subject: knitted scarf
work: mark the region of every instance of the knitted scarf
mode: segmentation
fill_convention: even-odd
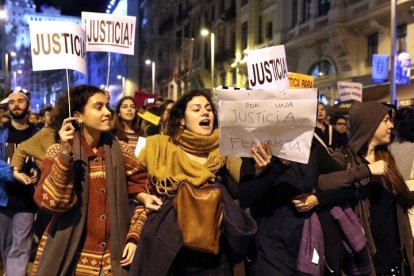
[[[87,156],[81,143],[78,136],[75,135],[73,147],[73,171],[75,176],[76,190],[79,200],[78,204],[66,213],[54,217],[39,265],[36,275],[73,275],[76,264],[76,259],[81,241],[84,235],[86,224],[86,217],[89,199],[88,163]],[[119,145],[110,134],[104,133],[102,138],[105,151],[105,161],[107,187],[108,191],[107,194],[110,227],[110,244],[111,264],[114,275],[127,275],[126,269],[120,266],[121,256],[126,243],[125,242],[129,227],[129,210],[126,177],[122,151]]]
[[[139,159],[148,170],[149,177],[151,184],[155,187],[158,194],[172,195],[176,191],[178,184],[181,180],[185,180],[190,181],[193,185],[198,186],[215,180],[215,175],[226,162],[226,157],[219,155],[219,146],[218,131],[216,128],[210,136],[199,135],[187,130],[185,130],[175,138],[163,135],[158,135],[147,137],[145,149],[141,151]],[[187,156],[186,152],[193,154],[208,154],[207,160],[205,164],[201,164],[192,160]]]

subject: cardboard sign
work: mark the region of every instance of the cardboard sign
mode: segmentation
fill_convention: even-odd
[[[239,90],[217,89],[218,101],[220,136],[220,148],[221,154],[225,155],[245,157],[251,157],[251,149],[254,143],[267,141],[271,147],[273,155],[286,159],[302,163],[308,163],[315,124],[316,124],[317,100],[317,89],[288,89],[279,91],[273,90],[262,90],[258,91],[241,89]]]
[[[31,44],[32,67],[34,71],[61,69],[70,69],[75,70],[87,75],[86,62],[86,52],[85,31],[78,25],[71,22],[64,22],[54,21],[53,23],[46,21],[30,21],[29,25]]]
[[[145,113],[138,113],[138,116],[147,121],[155,125],[158,125],[160,120],[160,117],[155,115],[152,113],[148,111],[143,112]]]
[[[280,45],[272,47],[249,51],[248,53],[247,60],[248,78],[249,88],[276,89],[285,89],[289,88],[288,71],[284,45]]]
[[[111,52],[130,55],[134,55],[135,31],[136,17],[132,16],[118,16],[102,13],[82,12],[82,25],[86,33],[86,51]]]
[[[314,80],[314,79],[312,76],[308,75],[290,72],[288,72],[288,76],[290,87],[291,88],[313,88]]]
[[[362,90],[363,88],[362,83],[341,81],[339,82],[338,83],[338,93],[340,100],[340,101],[355,100],[361,102],[362,102]]]

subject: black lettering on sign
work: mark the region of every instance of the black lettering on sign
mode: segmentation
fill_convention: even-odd
[[[85,40],[81,37],[77,35],[66,33],[54,33],[52,34],[36,34],[36,41],[31,45],[36,45],[32,49],[33,55],[49,55],[53,53],[57,55],[62,53],[75,55],[85,59],[86,53],[86,47]]]
[[[301,149],[299,140],[288,140],[280,139],[276,137],[272,137],[272,138],[265,141],[269,143],[269,144],[272,149],[276,149],[276,151],[298,152],[301,152]],[[231,147],[232,150],[240,148],[249,149],[253,147],[256,143],[255,141],[248,139],[236,137],[230,137],[229,140]]]
[[[254,87],[259,84],[261,85],[265,83],[265,81],[269,83],[280,80],[286,78],[288,74],[287,70],[286,59],[284,58],[277,58],[266,61],[252,64],[252,76],[249,82],[250,86]]]
[[[105,20],[93,19],[89,21],[89,34],[87,35],[87,39],[88,43],[94,45],[98,44],[103,45],[110,45],[122,47],[129,47],[133,42],[132,40],[133,24],[122,22]]]

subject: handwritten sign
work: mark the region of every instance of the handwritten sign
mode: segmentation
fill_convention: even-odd
[[[249,88],[276,89],[285,89],[289,88],[288,71],[284,45],[280,45],[278,46],[270,47],[257,50],[248,51],[247,61],[248,77]]]
[[[158,125],[160,120],[160,117],[155,115],[152,113],[148,111],[143,112],[145,113],[138,113],[138,116],[147,121],[155,125]]]
[[[313,137],[313,133],[316,122],[317,98],[317,90],[313,88],[309,89],[263,90],[258,91],[252,90],[235,90],[217,89],[218,101],[220,136],[220,151],[224,155],[247,157],[251,157],[251,147],[256,143],[260,141],[267,141],[271,147],[273,155],[286,159],[302,163],[307,163],[309,158],[311,144]]]
[[[288,76],[290,88],[313,88],[314,80],[314,79],[312,76],[308,75],[290,72],[288,72]]]
[[[86,75],[87,74],[86,65],[86,54],[85,31],[78,25],[71,22],[64,22],[54,21],[53,23],[44,21],[30,21],[29,25],[31,44],[32,67],[33,71],[51,70],[58,69],[70,69],[78,71]]]
[[[355,100],[361,102],[362,102],[362,92],[363,86],[362,88],[362,83],[342,81],[338,82],[338,96],[339,94],[340,101]]]
[[[85,30],[87,42],[86,51],[97,51],[112,52],[131,55],[134,55],[135,31],[136,17],[132,16],[117,16],[109,14],[86,12],[82,12],[82,25]]]

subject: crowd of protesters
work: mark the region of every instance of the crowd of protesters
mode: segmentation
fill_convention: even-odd
[[[110,109],[108,92],[93,86],[81,84],[62,95],[54,107],[44,107],[39,115],[30,111],[30,92],[18,89],[10,92],[0,109],[0,253],[5,275],[211,275],[413,275],[413,237],[410,221],[410,211],[414,201],[414,144],[414,109],[410,107],[397,109],[376,102],[354,103],[348,113],[328,115],[325,105],[318,102],[316,124],[308,163],[304,164],[275,157],[268,142],[258,142],[252,146],[250,159],[220,155],[217,109],[208,90],[195,90],[183,94],[176,101],[159,98],[150,104],[147,99],[141,107],[129,96],[121,97],[114,109]],[[159,117],[159,122],[146,121],[145,111]]]

